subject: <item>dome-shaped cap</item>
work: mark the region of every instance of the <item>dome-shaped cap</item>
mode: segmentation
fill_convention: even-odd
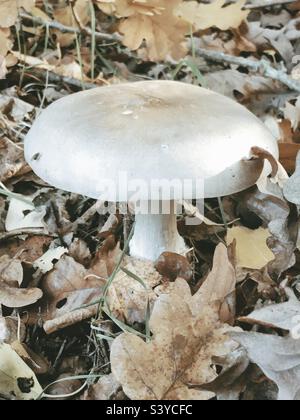
[[[147,81],[102,87],[74,94],[58,100],[41,113],[25,139],[25,152],[26,158],[36,174],[50,184],[62,189],[95,198],[101,198],[110,201],[128,201],[128,185],[135,185],[142,182],[149,186],[152,181],[194,180],[205,180],[205,194],[193,186],[189,194],[196,198],[222,196],[238,192],[251,186],[257,181],[263,169],[263,163],[260,159],[246,161],[253,146],[263,148],[277,158],[278,153],[277,143],[264,124],[245,108],[232,100],[208,90],[184,83],[167,81]],[[141,189],[138,199],[149,199]],[[103,184],[109,186],[103,196]],[[180,198],[175,190],[172,198]],[[117,191],[113,191],[113,184],[117,185]]]

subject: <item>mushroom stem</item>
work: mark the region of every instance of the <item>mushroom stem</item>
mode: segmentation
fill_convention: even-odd
[[[130,255],[137,258],[155,261],[162,253],[166,251],[179,253],[180,254],[184,253],[187,249],[183,238],[178,234],[177,226],[176,203],[173,201],[169,201],[169,214],[163,214],[163,211],[159,214],[152,214],[151,210],[148,214],[140,214],[136,213],[135,218],[135,228],[133,237],[130,243]],[[148,206],[150,210],[156,207],[155,206],[154,202],[149,202]],[[159,202],[160,209],[162,202]],[[166,203],[164,201],[164,209]]]

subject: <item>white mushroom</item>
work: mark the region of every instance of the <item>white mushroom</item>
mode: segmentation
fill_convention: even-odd
[[[276,141],[260,120],[239,104],[225,97],[202,88],[178,82],[164,81],[148,81],[109,86],[74,94],[59,100],[47,108],[37,119],[25,140],[25,153],[27,161],[42,179],[59,188],[94,198],[121,202],[132,201],[138,209],[138,201],[145,207],[166,202],[170,204],[169,214],[136,214],[135,232],[130,245],[131,256],[155,260],[163,251],[183,252],[185,248],[184,242],[177,232],[175,200],[186,198],[218,197],[238,192],[255,184],[263,170],[270,172],[270,164],[259,159],[249,159],[251,148],[256,145],[278,158],[278,149]],[[177,189],[166,191],[164,185],[175,180],[187,183],[183,193]],[[149,196],[150,187],[161,183],[156,196]],[[196,180],[204,181],[204,190],[196,187]],[[136,185],[145,187],[133,192]]]

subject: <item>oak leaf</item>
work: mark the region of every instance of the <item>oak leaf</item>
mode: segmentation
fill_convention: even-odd
[[[152,339],[148,344],[134,334],[124,333],[114,340],[111,350],[111,361],[112,371],[116,379],[122,384],[125,393],[131,400],[140,400],[195,399],[206,400],[214,397],[214,393],[197,389],[197,387],[212,381],[218,376],[212,360],[214,356],[223,356],[230,352],[232,343],[226,334],[231,328],[219,322],[217,312],[213,306],[203,306],[200,311],[198,302],[199,294],[192,296],[187,282],[179,278],[174,284],[172,293],[161,295],[155,303],[150,320],[150,328],[153,334]]]
[[[168,55],[177,60],[186,54],[188,48],[184,45],[185,37],[189,30],[189,24],[176,15],[175,11],[180,4],[182,0],[151,0],[146,2],[141,0],[137,1],[131,0],[115,0],[115,14],[121,18],[125,18],[121,23],[119,27],[120,32],[124,35],[123,44],[132,50],[136,50],[141,47],[145,40],[146,47],[147,58],[153,61],[165,59]]]
[[[182,2],[179,6],[176,12],[179,16],[193,26],[195,30],[204,30],[215,26],[222,30],[227,30],[231,28],[238,28],[247,17],[249,12],[242,9],[245,4],[245,0],[239,0],[235,3],[224,8],[225,0],[216,0],[209,4],[200,4],[195,1]]]

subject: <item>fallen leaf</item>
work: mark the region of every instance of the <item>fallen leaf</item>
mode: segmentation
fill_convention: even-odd
[[[22,359],[26,364],[35,374],[40,375],[45,374],[49,371],[50,367],[49,363],[48,362],[45,358],[40,355],[38,355],[29,348],[25,343],[21,343],[20,341],[16,340],[10,344],[12,348]]]
[[[0,27],[5,28],[7,28],[14,25],[17,19],[19,11],[22,8],[29,12],[31,11],[31,10],[35,5],[35,0],[0,0]]]
[[[26,328],[23,322],[19,319],[12,317],[0,317],[0,343],[3,342],[7,344],[11,344],[16,341],[18,340],[21,342],[23,342],[25,338],[26,334]]]
[[[238,266],[253,269],[260,269],[266,266],[270,261],[274,260],[275,256],[267,246],[267,240],[270,236],[268,229],[261,228],[254,230],[249,229],[245,227],[237,226],[239,227],[228,228],[226,241],[229,246],[235,239],[236,243],[236,254]]]
[[[290,202],[295,204],[299,206],[300,204],[300,150],[297,155],[296,162],[296,166],[295,173],[288,179],[283,188],[283,192],[286,199]]]
[[[22,284],[23,278],[23,268],[21,263],[20,260],[12,258],[6,255],[3,255],[0,259],[0,282],[4,282],[8,285],[16,285],[20,286]]]
[[[53,332],[84,320],[96,315],[98,307],[97,303],[86,308],[85,306],[100,299],[105,281],[94,277],[87,277],[89,273],[81,264],[75,262],[73,258],[63,255],[55,265],[54,269],[43,279],[40,286],[45,295],[40,303],[30,311],[30,318],[28,322],[32,324],[36,322],[37,318],[41,319],[44,323],[44,330],[49,334]]]
[[[131,325],[138,323],[144,323],[146,318],[146,312],[148,303],[151,309],[158,295],[155,292],[155,287],[159,285],[162,281],[162,277],[157,271],[151,261],[143,261],[129,257],[125,259],[122,266],[128,272],[120,271],[118,272],[108,290],[107,300],[110,311],[119,319],[126,322]],[[133,277],[136,276],[139,280]]]
[[[23,279],[23,270],[21,262],[16,259],[9,260],[11,259],[5,255],[0,258],[0,304],[10,308],[19,308],[27,306],[37,302],[42,296],[42,291],[37,288],[28,288],[24,289],[19,287],[22,283]]]
[[[251,324],[256,324],[264,326],[270,328],[279,328],[291,332],[295,331],[299,331],[300,315],[300,303],[299,301],[291,289],[286,289],[286,293],[288,294],[289,300],[286,302],[278,304],[274,304],[268,305],[254,311],[245,317],[242,317],[238,320]]]
[[[176,16],[175,11],[181,2],[181,0],[161,0],[158,2],[155,0],[149,0],[146,5],[144,1],[124,0],[115,0],[115,12],[118,17],[125,18],[119,25],[119,30],[124,36],[122,41],[124,45],[133,50],[137,50],[145,40],[146,44],[146,54],[148,59],[152,61],[163,60],[169,55],[175,59],[183,57],[187,51],[185,36],[189,31],[189,24]],[[108,7],[109,13],[112,8]],[[104,5],[106,9],[108,5]]]
[[[241,210],[244,208],[258,216],[268,227],[270,234],[268,241],[268,245],[275,257],[273,261],[269,262],[268,267],[269,274],[277,278],[285,271],[294,265],[296,260],[294,253],[296,249],[298,230],[298,225],[297,216],[284,199],[261,193],[257,189],[253,189],[242,194],[239,198],[239,205]]]
[[[42,273],[46,273],[52,270],[54,265],[53,261],[58,260],[60,260],[61,257],[68,252],[68,249],[64,247],[55,247],[57,248],[50,249],[43,255],[33,263],[33,267],[40,270]]]
[[[71,6],[67,6],[65,7],[55,8],[53,15],[55,20],[65,26],[70,27],[78,28],[78,25],[74,17]],[[81,25],[84,26],[90,21],[89,4],[87,0],[77,0],[74,6],[74,11],[77,20],[79,20]],[[71,45],[76,38],[76,34],[70,33],[62,33],[61,31],[54,29],[52,31],[61,47],[67,47]]]
[[[26,289],[11,287],[0,281],[0,304],[1,304],[9,308],[20,308],[28,306],[33,304],[40,300],[43,294],[41,290],[37,288],[26,288]]]
[[[250,11],[244,10],[245,0],[239,0],[224,8],[225,0],[215,0],[209,4],[200,4],[195,1],[182,2],[176,10],[176,14],[186,21],[196,29],[194,30],[204,30],[213,27],[217,27],[222,30],[227,30],[231,28],[238,28],[247,17]]]
[[[13,43],[11,39],[10,38],[11,33],[9,29],[6,29],[0,28],[0,56],[1,56],[5,57],[10,49],[13,47]]]
[[[8,89],[3,92],[0,96],[0,109],[3,115],[4,115],[8,118],[10,122],[12,121],[17,122],[22,121],[25,119],[29,118],[30,113],[34,110],[34,107],[26,102],[16,97],[16,92],[15,88],[11,88],[13,89]],[[18,145],[15,146],[18,147]],[[19,147],[20,149],[20,144]]]
[[[4,137],[0,138],[0,181],[5,182],[15,176],[20,175],[29,171],[28,167],[24,159],[23,155],[23,151],[15,144]]]
[[[121,393],[121,386],[115,378],[112,373],[101,377],[99,381],[95,384],[90,386],[84,395],[83,400],[87,401],[90,400],[94,401],[96,400],[100,401],[101,400],[108,400],[121,399],[116,397]]]
[[[1,54],[0,57],[0,80],[5,79],[8,71],[7,68],[7,63],[5,57],[4,58]]]
[[[214,256],[213,267],[198,292],[198,297],[199,311],[201,307],[208,304],[217,304],[219,308],[219,317],[222,322],[233,324],[235,317],[235,290],[237,281],[236,276],[235,269],[229,259],[227,249],[223,244],[219,244],[216,249]]]
[[[9,344],[0,344],[0,395],[8,399],[27,400],[37,399],[42,393],[42,389],[34,373],[23,361],[12,348]]]
[[[5,227],[7,232],[17,230],[39,228],[44,228],[43,219],[46,213],[45,207],[41,207],[37,209],[32,205],[29,204],[31,200],[30,197],[26,197],[27,203],[23,201],[13,198],[10,201],[9,207],[5,223]]]
[[[279,389],[278,400],[300,400],[300,353],[299,349],[300,341],[288,337],[284,338],[276,336],[257,333],[236,332],[229,334],[245,348],[251,361],[260,367],[260,368],[269,379],[276,383]]]
[[[183,280],[177,280],[171,293],[160,296],[154,306],[150,321],[150,328],[153,333],[153,337],[149,343],[145,343],[142,339],[133,334],[127,333],[122,334],[114,340],[111,350],[111,365],[113,374],[122,385],[125,393],[131,400],[168,400],[194,399],[206,400],[213,397],[214,393],[198,390],[191,386],[203,385],[218,377],[213,365],[213,357],[228,354],[231,342],[225,334],[230,328],[219,323],[215,310],[206,305],[199,313],[198,294],[192,297],[188,284]]]

